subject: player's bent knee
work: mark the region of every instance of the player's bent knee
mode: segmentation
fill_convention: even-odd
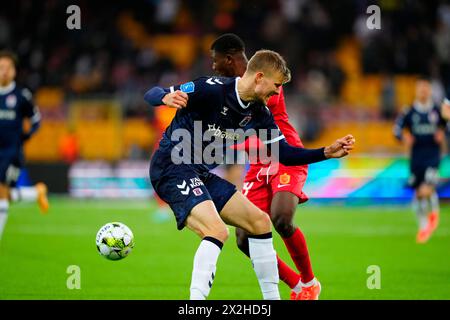
[[[202,232],[202,236],[203,238],[207,236],[215,238],[219,240],[223,243],[226,242],[229,237],[229,230],[225,224],[221,223],[211,227],[207,229]]]
[[[281,209],[275,210],[271,212],[271,219],[275,227],[276,224],[281,225],[288,225],[292,224],[292,220],[294,216],[295,211],[295,207],[293,210],[289,208],[285,208]]]
[[[271,232],[271,222],[270,218],[267,214],[260,210],[259,210],[258,214],[255,215],[252,221],[248,231],[251,234],[256,235]]]
[[[418,187],[416,190],[416,196],[420,201],[423,197],[424,199],[424,194],[423,189],[422,187]]]
[[[201,238],[207,237],[207,236],[215,238],[219,240],[224,243],[228,239],[229,235],[229,231],[225,223],[219,219],[215,221],[202,221],[195,218],[189,217],[186,223],[186,226],[197,234]]]
[[[420,199],[427,198],[431,196],[434,190],[432,186],[424,184],[423,184],[418,188],[417,193],[417,197]]]
[[[279,214],[272,216],[272,222],[275,229],[282,237],[287,237],[291,236],[294,231],[294,227],[291,220],[290,216],[286,215]]]
[[[217,239],[223,242],[223,243],[228,240],[229,236],[229,230],[226,226],[225,228],[222,228],[217,235]]]
[[[425,190],[426,196],[427,198],[431,197],[433,195],[434,191],[434,187],[431,185],[427,185],[426,188],[426,192]]]
[[[223,243],[224,243],[228,240],[229,236],[229,232],[228,228],[224,225],[223,227],[218,228],[214,228],[206,230],[203,232],[202,233],[202,238],[207,237],[207,236],[215,238]]]

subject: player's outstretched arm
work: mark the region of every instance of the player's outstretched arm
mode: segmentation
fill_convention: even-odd
[[[169,90],[158,86],[154,87],[147,92],[144,97],[145,101],[149,103],[150,105],[155,106],[165,105],[171,107],[179,109],[183,108],[187,106],[188,99],[188,95],[180,90],[177,90],[173,92],[169,92]]]
[[[309,149],[290,146],[285,140],[280,141],[279,160],[283,165],[292,166],[308,164],[317,162],[332,158],[340,158],[346,156],[354,147],[355,139],[352,135],[348,135],[339,139],[338,139],[332,144],[326,147],[318,149]]]

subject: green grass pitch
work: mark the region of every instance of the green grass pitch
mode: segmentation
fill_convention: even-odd
[[[156,204],[152,201],[118,201],[76,200],[65,198],[51,198],[52,206],[49,215],[42,216],[35,205],[31,203],[14,204],[10,209],[10,214],[0,245],[0,299],[188,299],[193,257],[199,241],[196,235],[187,230],[177,232],[172,215],[168,221],[157,221],[155,214]],[[415,244],[416,224],[414,215],[408,206],[387,205],[374,207],[364,206],[317,205],[307,203],[298,207],[296,221],[306,236],[315,273],[322,284],[321,299],[450,299],[450,205],[442,205],[441,224],[428,243],[421,245]],[[234,229],[230,227],[231,237],[225,245],[218,262],[216,277],[209,299],[262,299],[251,263],[235,246]],[[95,245],[95,235],[102,224],[118,220],[128,225],[134,233],[136,245],[129,257],[119,261],[109,261],[99,255]],[[372,273],[368,273],[368,267],[374,265],[380,268],[381,289],[368,289],[367,282]],[[68,289],[67,280],[71,275],[67,271],[72,264],[80,268],[80,289]],[[281,239],[275,235],[275,247],[280,256],[293,266]],[[283,299],[289,299],[289,288],[280,281],[280,291]]]

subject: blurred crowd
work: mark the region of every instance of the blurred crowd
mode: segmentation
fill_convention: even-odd
[[[391,0],[370,1],[360,0],[322,1],[318,0],[201,0],[72,1],[48,0],[43,1],[11,1],[3,3],[0,15],[0,48],[9,48],[17,53],[20,61],[19,81],[34,90],[44,86],[57,86],[62,88],[68,97],[105,94],[117,96],[124,107],[124,114],[128,116],[148,115],[149,110],[141,98],[147,88],[155,84],[168,85],[185,81],[204,74],[212,74],[208,47],[214,37],[227,32],[234,32],[244,39],[248,56],[261,47],[272,49],[283,54],[291,67],[293,81],[286,86],[286,92],[296,104],[304,107],[304,115],[314,117],[315,107],[338,102],[343,84],[348,76],[336,58],[335,51],[342,39],[355,38],[361,46],[361,63],[365,74],[383,74],[386,80],[383,87],[383,96],[388,104],[392,89],[390,79],[393,74],[429,74],[434,80],[438,99],[450,94],[450,5],[449,1]],[[77,4],[81,10],[81,30],[69,30],[66,26],[67,6]],[[370,4],[377,4],[381,9],[381,30],[368,30],[366,23],[369,14],[365,11]],[[183,36],[190,39],[163,51],[165,38],[157,43],[158,36],[178,37]],[[319,122],[304,122],[303,134],[312,137],[320,130]],[[181,64],[174,56],[188,52],[184,46],[188,43],[190,50]]]

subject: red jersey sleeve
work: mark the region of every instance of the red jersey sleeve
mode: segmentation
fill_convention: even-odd
[[[275,122],[285,137],[288,143],[293,146],[299,147],[303,147],[303,144],[297,132],[293,126],[289,122],[289,118],[286,109],[285,100],[283,90],[281,87],[279,95],[272,96],[267,102],[267,106],[272,113],[274,118]]]

